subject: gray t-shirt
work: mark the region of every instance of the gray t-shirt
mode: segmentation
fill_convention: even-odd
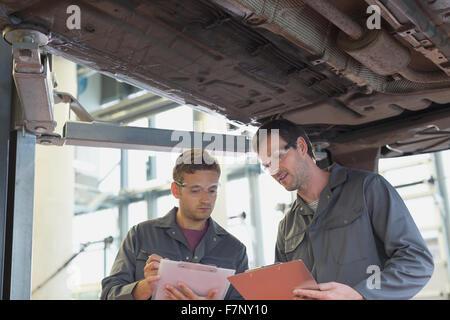
[[[305,204],[308,206],[315,214],[317,211],[318,206],[319,202],[319,199],[317,199],[313,201]]]

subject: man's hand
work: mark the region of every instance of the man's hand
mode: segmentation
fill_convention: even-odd
[[[214,295],[217,293],[217,289],[212,289],[205,298],[197,295],[189,288],[184,284],[185,283],[180,282],[176,284],[180,290],[179,290],[175,287],[168,285],[167,284],[165,288],[166,298],[170,300],[212,300],[214,299]]]
[[[308,300],[312,299],[317,300],[362,300],[364,299],[357,291],[350,287],[344,284],[335,282],[324,283],[318,284],[320,290],[294,289],[293,292],[294,295],[293,300]]]
[[[132,293],[135,300],[147,300],[152,296],[156,281],[160,280],[160,276],[157,275],[160,263],[162,257],[156,254],[149,255],[149,257],[144,268],[144,279],[138,282]]]

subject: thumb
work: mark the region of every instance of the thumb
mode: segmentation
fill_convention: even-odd
[[[217,289],[212,289],[208,294],[206,298],[206,299],[210,300],[214,299],[215,294],[217,293]]]

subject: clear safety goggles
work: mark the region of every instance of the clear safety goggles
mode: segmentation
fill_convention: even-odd
[[[260,163],[262,171],[271,175],[275,175],[279,170],[279,163],[283,160],[284,160],[290,148],[295,146],[296,144],[295,142],[291,142],[286,145],[281,149],[275,151],[271,153],[271,155],[268,159],[263,162]]]
[[[174,181],[177,185],[183,188],[185,188],[190,195],[196,197],[206,192],[209,196],[217,196],[217,193],[220,186],[220,184],[213,184],[207,187],[206,187],[199,185],[189,185],[185,183],[181,183],[177,181]]]

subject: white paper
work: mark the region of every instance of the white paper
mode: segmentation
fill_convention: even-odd
[[[207,296],[210,290],[217,289],[217,293],[213,296],[215,300],[223,300],[230,284],[227,277],[234,275],[235,270],[231,269],[220,268],[213,266],[187,262],[161,259],[158,274],[161,275],[161,279],[157,283],[152,298],[154,300],[164,300],[166,295],[164,291],[166,283],[176,288],[179,281],[183,283],[199,296]]]

